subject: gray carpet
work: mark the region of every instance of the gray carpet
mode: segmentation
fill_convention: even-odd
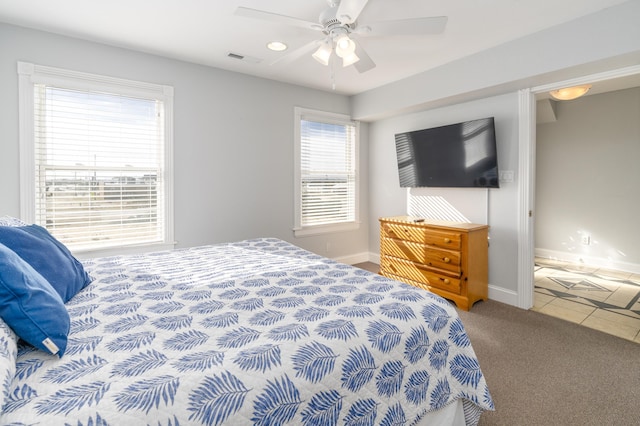
[[[640,344],[629,341],[536,312],[527,311],[494,301],[478,302],[469,313],[458,310],[479,360],[494,400],[496,411],[483,413],[479,425],[640,425]]]
[[[640,425],[640,344],[626,340],[556,318],[489,300],[476,303],[469,312],[458,310],[479,360],[495,404],[496,411],[483,413],[479,425],[542,426]],[[378,272],[378,265],[368,262],[356,266],[374,272]]]

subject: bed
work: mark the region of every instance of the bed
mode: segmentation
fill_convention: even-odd
[[[493,403],[477,359],[459,316],[450,304],[434,294],[314,254],[279,239],[268,238],[143,254],[89,259],[81,263],[91,281],[63,304],[69,315],[69,331],[61,358],[20,340],[6,322],[0,320],[0,374],[4,373],[0,425],[58,424],[81,425],[279,425],[359,425],[476,424],[483,410],[493,410]]]

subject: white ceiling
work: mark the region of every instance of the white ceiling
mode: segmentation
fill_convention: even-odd
[[[447,26],[443,34],[420,36],[368,37],[358,39],[378,67],[360,75],[353,66],[344,68],[336,64],[331,68],[320,65],[307,54],[291,63],[271,63],[286,54],[269,51],[266,47],[267,41],[278,40],[287,43],[291,51],[322,36],[319,32],[234,15],[238,6],[263,10],[316,23],[321,12],[327,8],[327,0],[117,0],[98,1],[77,0],[0,0],[0,21],[219,68],[324,90],[332,90],[332,70],[336,93],[356,94],[430,69],[454,60],[621,3],[626,0],[370,0],[357,21],[361,25],[372,25],[377,21],[428,16],[448,16]],[[251,61],[228,58],[229,52],[255,59]]]

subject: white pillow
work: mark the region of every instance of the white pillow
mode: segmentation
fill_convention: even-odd
[[[17,345],[17,336],[5,322],[0,317],[0,413],[11,391],[11,385],[16,373]]]
[[[10,226],[15,227],[24,226],[28,225],[28,224],[17,218],[5,215],[5,216],[0,217],[0,226]]]
[[[11,384],[15,376],[16,369],[17,347],[17,336],[11,328],[0,318],[0,413],[2,413],[2,409],[11,391]],[[17,218],[5,215],[0,218],[0,226],[8,226],[12,227],[27,226],[28,224]]]

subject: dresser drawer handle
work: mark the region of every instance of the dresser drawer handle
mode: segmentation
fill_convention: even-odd
[[[446,257],[444,258],[443,259],[444,263],[450,263],[451,261],[451,259]]]
[[[451,241],[451,239],[449,238],[444,238],[444,242],[446,243],[450,243]]]
[[[449,284],[450,282],[450,280],[445,278],[443,279],[442,280],[444,284]]]

